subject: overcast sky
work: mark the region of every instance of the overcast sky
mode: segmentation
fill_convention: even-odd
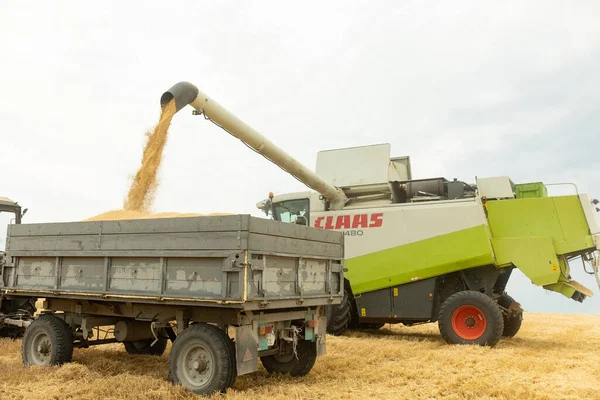
[[[2,185],[0,196],[9,196],[29,208],[26,222],[74,221],[121,207],[130,179],[140,163],[145,131],[157,121],[160,95],[177,81],[189,80],[306,165],[314,167],[318,150],[378,143],[392,143],[392,156],[411,155],[414,178],[441,176],[473,181],[475,176],[509,175],[514,181],[575,182],[581,190],[600,197],[600,41],[600,1],[512,1],[449,1],[229,2],[187,1],[172,6],[165,2],[20,2],[0,0],[0,122]],[[175,116],[167,146],[155,211],[258,213],[254,205],[271,191],[281,193],[304,190],[301,184],[204,119],[192,116],[189,108]],[[600,299],[595,298],[582,305],[529,284],[526,278],[517,275],[508,288],[530,311],[600,313]],[[594,281],[576,265],[575,277],[599,294]],[[0,243],[4,240],[7,216],[0,218]]]

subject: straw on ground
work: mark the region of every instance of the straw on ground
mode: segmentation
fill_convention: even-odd
[[[352,399],[356,398],[397,399],[600,399],[600,316],[527,314],[523,327],[515,339],[502,339],[495,348],[472,346],[448,346],[442,340],[434,324],[408,328],[400,326],[387,327],[375,332],[359,331],[340,337],[328,337],[328,354],[318,360],[313,370],[304,378],[269,376],[264,369],[250,375],[238,377],[236,384],[226,395],[212,397],[232,399]],[[0,343],[0,398],[5,399],[61,399],[66,398],[89,399],[193,399],[198,398],[179,387],[174,387],[168,382],[167,369],[168,353],[161,357],[127,355],[120,344],[115,344],[75,350],[73,364],[44,369],[36,367],[26,368],[21,365],[20,342],[3,339]]]

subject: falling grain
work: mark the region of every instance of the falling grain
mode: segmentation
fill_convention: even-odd
[[[157,176],[162,160],[162,155],[168,136],[168,129],[171,123],[173,117],[176,112],[176,105],[174,100],[172,100],[162,108],[159,121],[152,131],[147,133],[147,139],[142,158],[142,164],[134,177],[127,196],[124,203],[124,209],[128,211],[149,212],[152,208],[153,202],[157,187]]]
[[[225,213],[215,213],[207,214],[167,212],[152,214],[151,212],[158,184],[158,174],[161,164],[163,151],[167,141],[169,127],[176,112],[176,101],[172,100],[162,108],[159,121],[152,131],[146,133],[146,143],[143,152],[142,163],[134,177],[124,203],[124,209],[109,211],[87,219],[85,221],[129,220],[136,219],[168,218],[181,217],[214,216],[232,215]]]

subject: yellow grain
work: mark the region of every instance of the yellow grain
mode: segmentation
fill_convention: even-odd
[[[145,212],[126,210],[113,210],[87,219],[84,221],[97,221],[120,220],[146,219],[165,218],[180,218],[187,217],[210,216],[219,216],[232,215],[225,213],[212,213],[208,214],[188,213],[164,212],[152,214]]]

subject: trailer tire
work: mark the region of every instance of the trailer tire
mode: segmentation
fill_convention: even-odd
[[[237,375],[237,362],[236,355],[235,342],[228,336],[227,335],[226,340],[227,340],[230,354],[230,358],[233,362],[233,367],[231,368],[230,375],[227,386],[229,388],[234,386],[236,381]]]
[[[36,303],[36,298],[13,298],[11,299],[4,299],[2,302],[2,306],[0,309],[0,314],[8,315],[23,312],[30,314],[33,317],[37,310],[35,303]],[[14,326],[4,326],[0,328],[0,338],[8,338],[17,339],[23,337],[25,330],[25,328]]]
[[[490,346],[494,346],[501,338],[504,327],[502,312],[496,303],[489,297],[482,293],[474,291],[461,291],[449,297],[441,306],[438,317],[439,330],[446,342],[450,344],[473,344]]]
[[[523,317],[523,312],[519,305],[511,296],[504,292],[498,301],[499,305],[508,310],[508,313],[503,313],[504,327],[502,335],[504,337],[513,337],[517,334],[520,329],[522,323]],[[516,311],[511,311],[516,303],[517,306]]]
[[[226,333],[214,326],[203,323],[191,325],[178,335],[171,350],[169,358],[169,378],[175,384],[180,384],[196,394],[205,395],[226,391],[232,381],[232,371],[235,371],[235,361],[232,357],[230,340]]]
[[[69,326],[65,321],[51,314],[46,314],[40,316],[28,326],[23,337],[22,350],[22,357],[25,365],[49,366],[67,363],[72,361],[73,347],[73,335]]]
[[[166,338],[159,337],[157,342],[153,347],[152,344],[155,339],[150,339],[135,341],[127,341],[123,342],[126,352],[131,355],[145,355],[162,356],[166,349],[168,343],[168,339]]]
[[[296,345],[297,359],[293,354],[286,356],[277,356],[273,355],[261,357],[261,361],[266,370],[270,373],[279,373],[284,375],[288,374],[295,377],[299,377],[304,376],[310,372],[316,361],[317,355],[316,342],[301,341]]]
[[[327,319],[327,333],[336,336],[340,335],[347,330],[351,319],[352,305],[353,297],[346,287],[342,301],[340,304],[325,306],[325,315]]]
[[[230,372],[230,377],[228,378],[228,382],[227,387],[230,388],[235,384],[237,376],[237,362],[236,355],[235,342],[228,336],[227,331],[222,329],[218,326],[207,324],[208,327],[219,331],[219,333],[225,333],[224,338],[228,344],[228,348],[230,355],[230,359],[233,360],[233,367]]]

